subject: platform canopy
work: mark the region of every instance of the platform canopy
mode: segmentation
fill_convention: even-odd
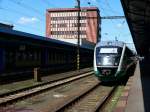
[[[131,32],[136,49],[138,54],[142,56],[147,56],[149,54],[150,50],[150,0],[121,0],[121,1],[126,18],[129,26],[129,28]]]

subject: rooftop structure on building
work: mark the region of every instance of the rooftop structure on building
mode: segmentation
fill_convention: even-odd
[[[79,9],[77,8],[54,8],[52,9],[47,9],[46,16],[46,37],[51,38],[57,39],[73,43],[76,42],[77,42],[78,34],[78,13]],[[99,26],[101,22],[100,19],[99,9],[96,7],[82,7],[80,10],[80,39],[84,41],[88,41],[92,43],[97,43],[99,37]]]

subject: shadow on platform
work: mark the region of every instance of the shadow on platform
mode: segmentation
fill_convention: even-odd
[[[150,57],[149,59],[148,58],[144,59],[144,60],[140,62],[140,66],[141,78],[142,89],[143,95],[143,100],[145,112],[150,112]]]

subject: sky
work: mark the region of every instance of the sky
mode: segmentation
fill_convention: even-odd
[[[0,22],[8,23],[14,25],[14,29],[17,30],[21,31],[38,35],[45,36],[45,19],[46,9],[53,8],[73,8],[76,4],[76,0],[0,0]],[[127,43],[131,46],[133,42],[132,39],[128,26],[126,22],[126,19],[107,19],[105,20],[101,20],[101,39],[102,41],[113,40],[117,39],[117,40],[126,42]],[[95,6],[99,8],[101,17],[106,16],[124,16],[124,13],[121,5],[120,0],[80,0],[81,4],[81,7],[86,7]]]

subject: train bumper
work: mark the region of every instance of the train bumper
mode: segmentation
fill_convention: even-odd
[[[95,74],[95,76],[97,76],[100,81],[106,82],[113,81],[117,81],[121,79],[125,74],[125,72],[124,71],[120,71],[120,72],[115,73],[117,74],[113,74],[106,76],[105,76],[99,73],[100,74]]]

